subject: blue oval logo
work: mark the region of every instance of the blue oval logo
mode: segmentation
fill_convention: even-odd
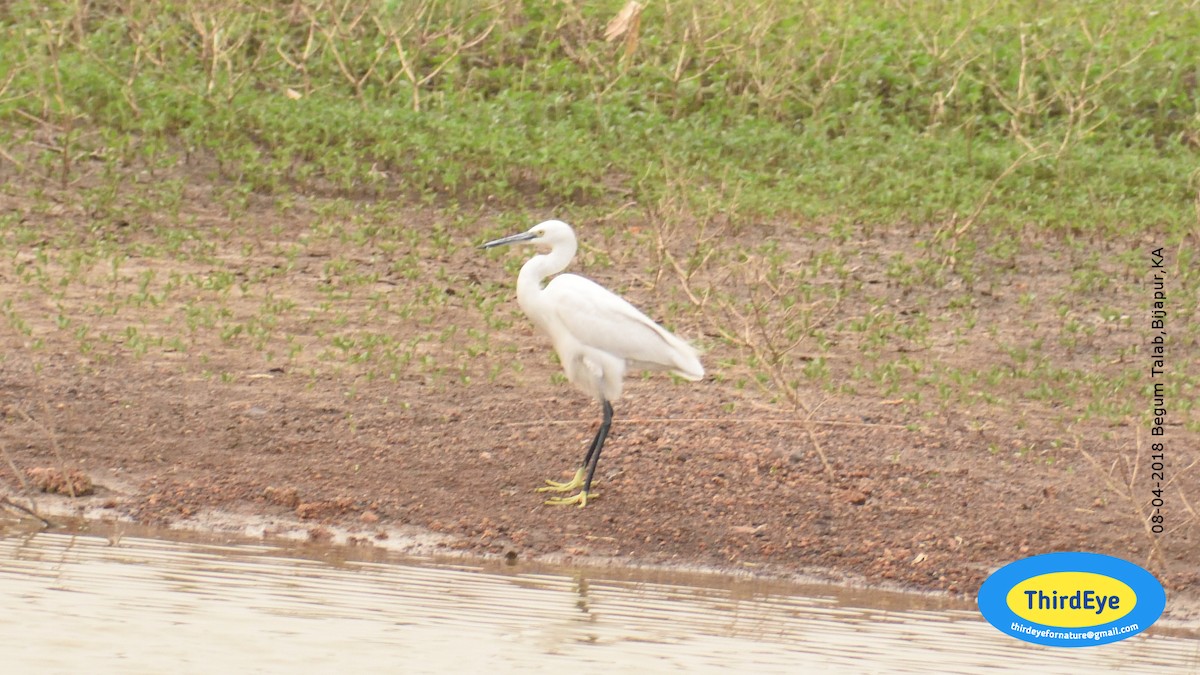
[[[977,601],[981,613],[994,627],[1014,637],[1036,644],[1061,647],[1079,647],[1101,645],[1125,639],[1141,632],[1158,620],[1165,608],[1166,596],[1161,583],[1142,567],[1119,558],[1095,553],[1065,552],[1040,555],[1012,562],[996,571],[981,586]]]

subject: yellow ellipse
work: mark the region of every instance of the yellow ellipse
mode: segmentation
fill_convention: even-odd
[[[1080,628],[1101,625],[1120,619],[1133,610],[1137,601],[1136,593],[1130,586],[1115,578],[1093,572],[1064,571],[1044,574],[1028,578],[1013,587],[1005,597],[1009,609],[1022,618],[1043,625],[1066,628]]]

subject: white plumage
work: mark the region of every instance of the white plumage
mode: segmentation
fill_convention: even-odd
[[[536,225],[526,232],[485,243],[484,248],[514,243],[533,243],[542,251],[524,264],[518,276],[517,293],[519,305],[539,329],[550,337],[569,381],[602,404],[604,420],[575,479],[567,483],[548,481],[549,485],[540,490],[567,491],[582,487],[581,492],[573,497],[553,499],[547,503],[575,503],[585,506],[597,462],[611,422],[612,412],[611,403],[620,397],[625,374],[630,367],[641,370],[667,370],[689,380],[700,380],[704,374],[698,352],[686,342],[655,323],[627,301],[589,279],[573,274],[559,274],[543,287],[544,279],[565,269],[575,256],[577,245],[573,229],[563,221],[551,220]]]

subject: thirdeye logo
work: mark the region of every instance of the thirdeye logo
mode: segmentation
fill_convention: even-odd
[[[1012,636],[1037,644],[1066,647],[1094,646],[1125,639],[1146,629],[1160,617],[1165,607],[1165,592],[1158,580],[1143,568],[1119,558],[1093,553],[1071,552],[1040,555],[1013,562],[994,572],[979,589],[978,603],[981,613],[996,628]]]

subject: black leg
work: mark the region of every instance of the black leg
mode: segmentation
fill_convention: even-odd
[[[586,469],[590,465],[592,457],[595,453],[597,448],[603,441],[601,440],[602,434],[606,435],[606,431],[603,422],[595,434],[587,452],[584,460],[581,466]]]
[[[590,488],[602,449],[612,423],[613,409],[608,401],[602,399],[603,413],[603,420],[585,459],[587,470],[586,478],[583,487],[583,493],[589,492]]]

